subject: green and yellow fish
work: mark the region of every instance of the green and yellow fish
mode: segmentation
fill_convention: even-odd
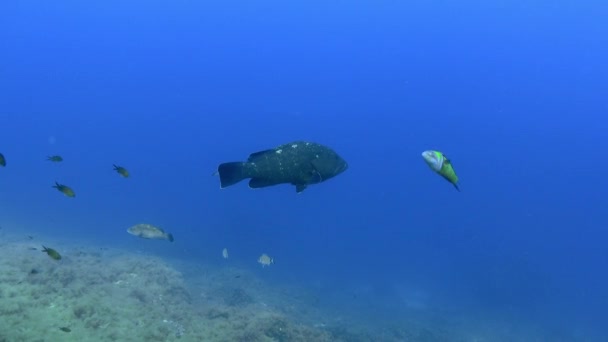
[[[64,159],[60,156],[58,155],[54,155],[52,156],[48,156],[47,159],[48,161],[55,162],[62,162],[63,160]]]
[[[51,258],[55,260],[59,260],[62,258],[60,254],[55,250],[51,248],[48,248],[44,246],[42,246],[43,248],[42,252],[45,252]]]
[[[458,184],[459,179],[455,172],[449,159],[442,153],[438,151],[431,150],[427,150],[422,153],[422,157],[430,168],[436,172],[441,176],[452,184],[459,192],[460,190]]]
[[[114,168],[115,171],[123,177],[126,178],[130,177],[129,176],[129,171],[123,167],[113,164]]]
[[[3,154],[1,152],[0,155],[0,166],[5,167],[6,165],[6,160]]]
[[[60,184],[57,182],[56,181],[54,186],[51,186],[61,192],[66,196],[69,197],[75,197],[75,192],[69,187],[65,185]]]

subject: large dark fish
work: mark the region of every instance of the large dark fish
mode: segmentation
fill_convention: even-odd
[[[231,162],[219,164],[218,171],[222,189],[249,178],[249,188],[261,188],[281,184],[291,184],[295,186],[297,194],[301,192],[309,185],[320,183],[340,174],[348,168],[348,163],[334,151],[328,147],[313,142],[297,141],[285,144],[272,149],[262,151],[251,154],[246,162]]]

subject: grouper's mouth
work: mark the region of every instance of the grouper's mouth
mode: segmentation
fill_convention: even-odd
[[[348,167],[348,163],[344,162],[344,164],[336,168],[335,173],[336,175],[341,173],[347,170],[349,166]]]

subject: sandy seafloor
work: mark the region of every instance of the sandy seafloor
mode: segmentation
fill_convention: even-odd
[[[278,284],[265,278],[260,265],[252,262],[250,267],[236,267],[228,263],[199,261],[195,263],[163,258],[144,252],[54,240],[47,237],[10,236],[7,232],[0,232],[0,342],[85,341],[341,341],[459,341],[482,342],[507,341],[585,341],[590,339],[549,332],[503,318],[480,314],[465,315],[447,310],[425,307],[402,311],[399,315],[381,315],[382,308],[374,307],[373,300],[348,307],[337,308],[319,301],[317,291],[306,286]],[[53,260],[39,250],[42,244],[57,249],[64,257],[59,261]],[[59,327],[69,327],[70,332],[63,332]]]

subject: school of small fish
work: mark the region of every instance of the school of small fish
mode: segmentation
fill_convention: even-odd
[[[213,175],[220,176],[220,188],[227,188],[249,177],[249,188],[263,188],[283,184],[296,185],[296,193],[301,193],[310,185],[321,183],[342,173],[348,169],[348,163],[330,148],[316,143],[301,141],[288,142],[275,148],[252,153],[245,162],[235,162],[221,163]],[[448,181],[459,191],[458,178],[455,173],[450,160],[442,153],[434,150],[429,150],[422,153],[423,159],[431,169]],[[126,230],[131,235],[146,239],[154,239],[174,241],[173,235],[156,226],[144,222],[130,227]],[[67,197],[75,198],[77,193],[69,186],[56,181],[52,187]],[[274,264],[274,258],[263,252],[256,261],[264,268]],[[130,172],[123,166],[112,164],[114,171],[123,178],[130,178]],[[54,249],[43,246],[42,252],[46,253],[53,260],[61,260],[62,256]],[[59,155],[50,155],[46,160],[52,163],[61,163],[65,160]],[[0,167],[4,168],[7,164],[5,156],[0,152]],[[228,248],[223,248],[221,257],[228,259]],[[67,327],[61,327],[62,331],[67,332],[71,330]],[[29,249],[38,250],[33,247]]]

